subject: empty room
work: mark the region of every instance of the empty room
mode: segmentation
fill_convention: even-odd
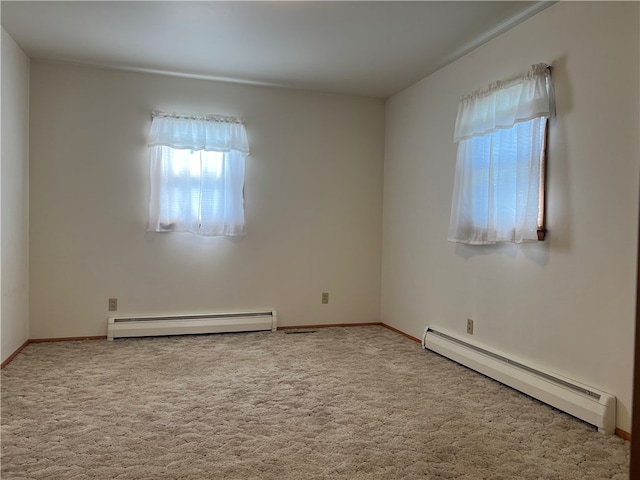
[[[3,479],[594,479],[629,479],[631,455],[640,173],[640,10],[638,2],[426,1],[193,2],[1,1],[1,318],[1,475]]]

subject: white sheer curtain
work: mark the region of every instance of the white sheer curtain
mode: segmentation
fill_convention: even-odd
[[[548,66],[537,63],[526,75],[511,81],[493,83],[487,90],[476,92],[460,99],[453,141],[458,142],[457,158],[451,216],[448,237],[450,241],[471,244],[491,244],[504,241],[518,243],[538,240],[538,229],[542,227],[542,214],[543,160],[547,119],[554,114],[553,94]]]
[[[249,147],[245,128],[237,119],[217,116],[195,117],[180,115],[169,115],[154,111],[148,145],[150,152],[150,177],[151,183],[149,209],[149,230],[159,232],[190,232],[206,236],[223,235],[232,236],[243,235],[245,231],[243,191],[245,156],[249,154]]]

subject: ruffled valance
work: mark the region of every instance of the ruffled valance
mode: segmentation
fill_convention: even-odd
[[[150,131],[148,147],[166,146],[176,149],[187,149],[195,151],[201,150],[222,152],[237,151],[247,156],[250,152],[245,126],[237,119],[233,117],[213,116],[197,117],[182,115],[171,115],[160,112],[154,112]]]
[[[492,84],[485,90],[476,92],[461,98],[459,103],[454,135],[455,142],[476,136],[485,135],[499,129],[510,128],[517,123],[531,120],[540,117],[548,118],[554,115],[554,100],[549,67],[544,64],[535,64],[528,73],[514,80],[496,82]]]

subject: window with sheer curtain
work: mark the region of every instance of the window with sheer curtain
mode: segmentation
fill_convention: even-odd
[[[157,232],[188,232],[208,236],[236,236],[245,234],[244,205],[244,180],[245,156],[249,155],[249,147],[245,127],[239,120],[230,117],[214,116],[199,117],[183,115],[171,115],[154,111],[148,145],[150,152],[150,175],[149,230]]]
[[[448,237],[450,241],[469,244],[493,244],[499,242],[521,243],[543,240],[545,232],[544,221],[545,152],[548,119],[555,113],[549,66],[537,63],[526,74],[516,79],[492,84],[486,90],[475,92],[462,98],[459,103],[454,138],[458,145],[451,216]]]

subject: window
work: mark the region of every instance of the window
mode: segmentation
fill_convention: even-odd
[[[547,121],[553,113],[553,96],[549,69],[544,63],[533,66],[526,75],[508,82],[496,82],[486,90],[463,97],[459,105],[454,140],[458,143],[454,190],[448,240],[470,244],[492,244],[498,242],[530,242],[544,239],[544,188]]]
[[[180,115],[169,115],[154,111],[148,146],[150,150],[150,176],[151,182],[149,212],[149,230],[159,232],[190,232],[206,236],[223,235],[232,236],[243,235],[245,231],[243,190],[245,156],[249,154],[245,128],[237,119],[217,116],[195,117]]]

